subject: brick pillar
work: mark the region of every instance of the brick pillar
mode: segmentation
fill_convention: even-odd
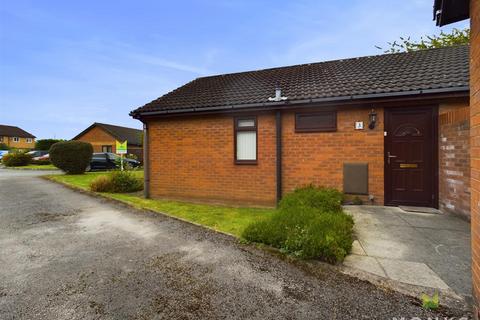
[[[470,94],[471,114],[470,118],[471,130],[471,210],[472,260],[473,293],[475,302],[474,311],[477,320],[480,318],[480,0],[470,0],[471,31],[470,72]]]

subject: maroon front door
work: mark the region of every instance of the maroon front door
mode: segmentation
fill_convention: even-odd
[[[438,207],[437,192],[437,109],[433,107],[413,107],[409,108],[397,108],[385,109],[385,205],[403,205],[433,207]]]

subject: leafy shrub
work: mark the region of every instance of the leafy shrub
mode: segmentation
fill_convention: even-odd
[[[124,193],[134,192],[138,191],[143,190],[143,183],[142,179],[138,178],[130,172],[126,171],[114,171],[108,175],[103,175],[98,177],[91,182],[90,187],[90,191],[101,192]]]
[[[0,143],[0,150],[9,150],[10,148],[4,143]]]
[[[345,214],[331,213],[324,213],[311,220],[311,224],[296,232],[290,234],[285,243],[285,250],[293,254],[302,258],[321,258],[326,261],[332,263],[343,260],[346,255],[350,252],[353,240],[352,235],[353,221],[351,217]]]
[[[342,212],[343,193],[333,188],[315,187],[317,186],[309,185],[305,187],[298,188],[291,193],[284,196],[279,205],[279,209],[287,209],[290,207],[297,208],[300,206],[304,206],[318,209],[329,212]]]
[[[123,193],[134,192],[138,191],[143,190],[143,183],[142,179],[138,178],[130,172],[126,171],[115,171],[110,174],[112,185],[112,192],[119,193]]]
[[[111,177],[110,177],[106,175],[102,175],[97,177],[90,183],[90,190],[96,192],[111,192],[112,188],[112,184]]]
[[[31,156],[25,153],[21,152],[16,152],[12,153],[8,153],[2,157],[2,161],[4,165],[10,167],[25,166],[29,164],[31,162],[32,158]]]
[[[50,160],[44,159],[46,160],[33,160],[30,162],[31,164],[40,165],[47,165],[51,164]]]
[[[79,174],[84,173],[86,168],[89,164],[92,156],[93,148],[91,144],[86,142],[78,141],[61,141],[63,142],[58,142],[52,145],[49,153],[51,162],[57,167],[65,172],[69,174]]]
[[[242,235],[248,241],[264,243],[280,249],[285,252],[303,258],[318,258],[331,263],[340,262],[350,252],[352,245],[353,221],[352,217],[344,213],[339,203],[342,198],[342,194],[334,189],[310,187],[299,189],[288,195],[281,202],[278,210],[270,219],[251,223],[244,231]]]
[[[35,142],[35,148],[36,150],[49,151],[52,145],[58,142],[65,141],[61,139],[40,139]]]

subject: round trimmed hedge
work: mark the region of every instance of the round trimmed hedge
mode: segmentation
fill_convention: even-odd
[[[32,157],[28,154],[27,154],[23,152],[14,153],[9,153],[4,155],[2,159],[3,164],[8,167],[26,166],[32,161]]]
[[[79,141],[65,141],[63,142],[58,142],[52,145],[49,153],[50,161],[58,168],[69,174],[82,174],[90,163],[94,149],[90,143]]]

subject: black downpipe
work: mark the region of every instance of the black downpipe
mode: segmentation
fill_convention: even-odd
[[[144,173],[144,197],[149,199],[150,195],[150,179],[149,158],[149,145],[148,128],[148,124],[145,122],[143,126],[143,151]]]
[[[277,110],[276,113],[276,199],[278,204],[282,197],[282,120],[281,111]]]

